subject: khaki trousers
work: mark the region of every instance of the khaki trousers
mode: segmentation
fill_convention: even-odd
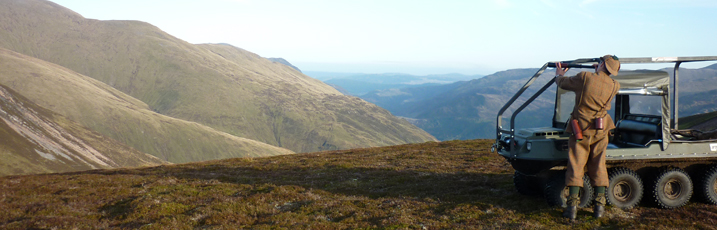
[[[567,167],[565,184],[568,186],[574,186],[583,187],[583,177],[585,173],[585,168],[587,168],[587,173],[591,180],[591,185],[595,187],[601,186],[608,187],[609,183],[605,161],[605,153],[609,140],[608,135],[608,131],[604,130],[599,130],[589,129],[583,132],[583,140],[576,142],[574,135],[569,138],[569,157]]]

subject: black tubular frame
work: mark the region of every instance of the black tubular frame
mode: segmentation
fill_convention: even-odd
[[[682,62],[713,61],[717,61],[717,56],[699,56],[695,57],[654,57],[632,58],[620,58],[620,64],[638,64],[661,63],[675,63],[674,70],[674,74],[672,80],[673,86],[670,93],[671,99],[671,115],[670,127],[677,127],[678,123],[678,92],[679,68]],[[534,100],[556,82],[554,78],[545,85],[521,105],[511,116],[509,129],[502,129],[502,118],[503,114],[534,82],[537,78],[541,76],[548,67],[555,68],[558,62],[548,62],[541,67],[524,85],[499,111],[497,115],[496,132],[496,143],[500,142],[501,134],[509,134],[512,139],[515,134],[515,119],[518,114]],[[568,68],[595,68],[591,65],[584,64],[598,64],[601,58],[585,58],[568,61],[561,61],[561,67]]]

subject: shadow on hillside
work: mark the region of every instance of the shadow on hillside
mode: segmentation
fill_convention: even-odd
[[[277,165],[273,167],[268,163],[260,167],[255,165],[233,165],[217,164],[198,167],[194,165],[179,165],[130,170],[106,171],[100,171],[99,174],[132,174],[146,176],[171,177],[190,180],[220,181],[221,182],[248,185],[255,187],[261,186],[268,189],[262,189],[267,193],[281,186],[298,186],[308,190],[321,190],[336,194],[367,197],[372,199],[391,198],[405,198],[423,200],[432,200],[452,203],[456,205],[464,203],[478,204],[508,208],[518,211],[533,211],[537,209],[549,208],[542,198],[521,195],[514,189],[512,181],[512,174],[502,173],[468,173],[464,172],[448,173],[436,173],[429,170],[399,170],[358,167],[354,168],[331,165],[324,167],[289,167]]]

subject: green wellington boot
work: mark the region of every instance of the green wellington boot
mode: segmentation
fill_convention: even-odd
[[[577,207],[579,203],[579,198],[578,194],[571,194],[567,199],[566,206],[567,204],[567,206],[563,213],[563,217],[568,218],[572,221],[576,219],[577,213]]]

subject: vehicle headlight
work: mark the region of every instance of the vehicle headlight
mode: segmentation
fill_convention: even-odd
[[[532,142],[527,142],[526,147],[528,151],[531,151],[532,147]]]

